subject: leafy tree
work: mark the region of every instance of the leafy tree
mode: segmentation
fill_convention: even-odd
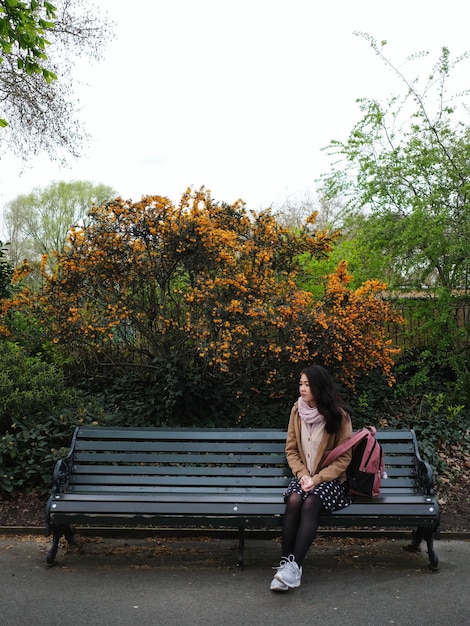
[[[341,262],[347,261],[348,270],[351,274],[351,288],[358,288],[364,283],[370,280],[374,280],[386,283],[388,285],[392,282],[394,266],[381,250],[376,249],[369,239],[369,232],[365,223],[368,219],[365,215],[356,214],[344,216],[338,230],[339,235],[331,254],[326,258],[313,265],[308,259],[303,260],[307,266],[305,274],[306,279],[304,284],[305,288],[319,294],[329,276]]]
[[[44,275],[44,287],[38,294],[23,292],[11,303],[10,310],[32,311],[42,329],[46,329],[52,341],[83,356],[91,349],[95,357],[120,369],[126,364],[148,368],[166,368],[170,360],[183,380],[193,377],[219,379],[235,398],[269,384],[273,390],[312,358],[326,364],[346,383],[352,385],[357,372],[380,368],[390,380],[394,353],[385,334],[385,322],[395,316],[388,305],[379,297],[384,285],[369,283],[354,291],[348,288],[349,278],[344,263],[327,284],[320,302],[297,284],[303,271],[298,258],[305,254],[318,259],[330,253],[335,237],[315,228],[313,215],[300,231],[291,231],[279,225],[270,211],[249,214],[241,202],[230,205],[215,203],[207,191],[185,192],[178,207],[165,198],[156,195],[131,204],[119,198],[91,210],[86,223],[72,230],[68,247],[60,257],[54,275]]]
[[[470,128],[458,115],[464,108],[468,91],[455,96],[451,94],[452,71],[470,55],[464,54],[453,62],[448,49],[444,47],[423,87],[419,78],[410,80],[386,58],[382,47],[367,35],[363,35],[377,56],[400,77],[405,87],[404,96],[392,96],[385,105],[375,100],[363,99],[359,101],[363,117],[354,127],[346,141],[332,141],[326,150],[335,160],[330,172],[322,178],[322,191],[328,199],[339,198],[345,202],[350,214],[349,223],[357,234],[358,248],[366,259],[373,259],[371,272],[384,279],[401,294],[406,286],[423,298],[422,305],[414,307],[414,323],[426,333],[426,346],[418,346],[413,360],[415,367],[410,383],[422,389],[424,383],[432,390],[437,372],[444,373],[455,391],[459,402],[467,396],[469,372],[468,361],[468,332],[456,324],[456,304],[468,303],[470,267]],[[423,60],[425,54],[414,55],[413,60]]]
[[[76,60],[84,55],[98,60],[110,33],[109,24],[100,17],[96,7],[90,8],[86,0],[54,0],[54,4],[44,0],[0,0],[0,125],[3,129],[0,135],[0,147],[4,153],[7,149],[24,158],[29,154],[45,152],[54,157],[63,157],[63,153],[78,154],[83,137],[76,115],[73,93],[73,68]]]
[[[27,195],[22,195],[7,203],[4,214],[4,218],[10,243],[9,251],[11,261],[15,266],[26,258],[32,262],[39,263],[43,255],[49,255],[49,268],[55,265],[55,255],[62,253],[70,228],[80,222],[92,205],[99,205],[117,194],[111,187],[86,181],[74,181],[72,182],[55,182],[44,188],[37,188]]]
[[[342,229],[345,217],[343,204],[338,199],[328,200],[324,197],[314,198],[310,194],[306,193],[303,197],[287,196],[278,204],[272,206],[273,211],[279,223],[289,228],[295,228],[300,229],[308,217],[314,213],[316,214],[316,219],[315,224],[319,228],[333,232]]]
[[[335,166],[322,178],[323,191],[328,199],[343,198],[352,216],[366,216],[362,223],[368,248],[382,255],[391,284],[397,286],[441,286],[447,289],[466,288],[470,269],[470,128],[454,118],[459,109],[446,91],[451,70],[468,55],[464,55],[453,64],[448,49],[444,48],[424,87],[419,91],[419,80],[410,81],[385,58],[383,51],[372,38],[364,35],[377,55],[396,71],[404,81],[406,92],[403,98],[392,97],[385,106],[374,100],[359,100],[363,118],[356,124],[345,142],[332,141],[326,150],[335,158]],[[430,96],[437,90],[435,102],[429,103]]]
[[[385,257],[381,252],[371,249],[365,232],[364,225],[365,216],[361,214],[351,214],[344,205],[340,197],[335,199],[322,197],[315,199],[307,195],[301,198],[287,197],[278,205],[273,205],[274,214],[279,223],[291,229],[299,229],[310,214],[316,214],[315,227],[325,230],[335,237],[335,244],[330,253],[321,259],[312,259],[307,255],[301,258],[301,265],[304,269],[300,284],[307,290],[320,297],[324,291],[329,275],[335,272],[338,265],[346,260],[348,264],[348,270],[351,274],[350,287],[357,288],[367,281],[374,280],[389,282],[389,269]]]
[[[12,293],[11,285],[11,281],[13,274],[13,268],[7,256],[7,248],[0,240],[0,300],[9,297]]]

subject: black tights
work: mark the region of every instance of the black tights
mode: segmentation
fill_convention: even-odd
[[[298,565],[301,566],[306,555],[312,543],[315,538],[318,526],[318,518],[319,514],[322,509],[322,502],[317,496],[309,495],[304,501],[299,494],[293,492],[288,498],[282,524],[282,555],[286,557],[293,554]]]

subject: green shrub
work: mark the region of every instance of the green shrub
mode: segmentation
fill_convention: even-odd
[[[283,427],[287,425],[290,409],[298,394],[298,379],[283,379],[281,383],[274,385],[261,384],[249,375],[238,382],[235,389],[222,374],[218,376],[193,366],[184,370],[169,358],[154,361],[154,370],[129,369],[128,373],[98,372],[80,383],[80,388],[88,398],[92,398],[118,419],[121,425],[142,426],[192,427],[228,427],[237,426],[256,427]]]
[[[396,384],[393,388],[387,387],[380,373],[374,373],[358,381],[355,393],[346,394],[352,409],[353,424],[356,429],[369,424],[382,428],[414,429],[417,435],[421,457],[434,467],[436,481],[441,491],[456,478],[458,473],[464,471],[469,457],[470,443],[470,420],[469,389],[463,390],[460,378],[456,379],[453,371],[446,367],[439,368],[429,357],[429,352],[425,350],[421,352],[415,350],[405,354],[395,368]]]
[[[96,404],[88,403],[67,408],[58,413],[39,420],[34,417],[24,417],[13,423],[8,431],[0,438],[0,492],[11,494],[16,491],[45,493],[50,490],[55,463],[59,459],[64,457],[68,452],[73,432],[76,427],[82,425],[114,425],[114,416],[106,415],[103,409]]]
[[[10,493],[19,488],[32,487],[42,482],[42,474],[47,481],[50,474],[49,466],[54,456],[54,446],[67,445],[56,441],[59,430],[65,434],[63,419],[50,417],[64,409],[79,406],[80,396],[76,390],[67,388],[62,372],[54,365],[43,362],[40,356],[28,357],[18,345],[7,341],[0,341],[0,361],[2,365],[0,375],[0,492]]]
[[[39,423],[55,410],[75,404],[79,396],[75,390],[67,388],[63,374],[55,365],[44,362],[40,356],[27,356],[19,346],[11,342],[5,341],[0,341],[0,361],[2,365],[0,373],[0,435],[4,434],[15,423],[20,419],[27,418],[34,418],[35,422]]]

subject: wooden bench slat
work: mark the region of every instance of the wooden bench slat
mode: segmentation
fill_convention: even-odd
[[[97,466],[88,466],[78,465],[74,467],[74,477],[78,477],[82,474],[92,474],[98,477],[101,475],[115,475],[144,476],[155,476],[156,480],[161,476],[177,476],[181,475],[188,476],[229,476],[233,477],[238,476],[270,476],[287,475],[286,466],[256,466],[245,464],[240,465],[226,466],[213,466],[193,465],[184,467],[175,465],[173,466],[111,466],[107,465]]]
[[[76,445],[76,450],[115,451],[131,452],[133,450],[140,453],[145,452],[177,452],[184,454],[189,452],[210,453],[216,452],[237,454],[240,453],[250,453],[254,455],[261,453],[283,452],[285,447],[285,443],[255,442],[208,442],[203,448],[200,441],[187,441],[183,440],[173,441],[141,441],[137,449],[135,441],[127,441],[121,440],[112,442],[112,446],[108,441],[94,440],[77,440]]]
[[[415,459],[414,455],[408,454],[407,455],[395,454],[395,455],[384,453],[384,458],[386,463],[388,467],[399,466],[404,466],[415,467],[415,463],[416,459]]]
[[[89,475],[86,481],[80,482],[74,478],[69,485],[77,487],[82,484],[93,485],[97,487],[111,485],[132,485],[136,486],[165,485],[169,486],[174,485],[188,486],[193,485],[200,485],[202,489],[206,485],[230,485],[234,486],[241,485],[253,485],[266,483],[266,476],[232,478],[230,482],[227,481],[227,476],[191,476],[183,477],[179,482],[175,482],[175,478],[171,476],[161,476],[157,484],[153,477],[140,477],[116,476],[106,476],[106,480],[99,476]],[[281,474],[274,479],[288,483],[288,480],[283,479]]]
[[[274,490],[274,495],[267,491],[273,491],[269,488],[256,490],[253,494],[248,494],[243,491],[236,494],[222,494],[218,493],[215,495],[207,494],[201,490],[194,494],[174,493],[169,492],[158,496],[142,494],[133,494],[129,495],[119,494],[101,494],[90,495],[82,494],[62,494],[53,499],[53,504],[60,508],[64,503],[73,502],[134,502],[138,501],[154,503],[157,499],[162,502],[178,502],[182,500],[190,501],[227,501],[231,502],[238,501],[240,496],[245,502],[261,498],[268,497],[274,501],[283,502],[282,494]],[[381,495],[373,498],[361,497],[352,497],[352,504],[341,510],[345,513],[362,507],[374,508],[380,505],[393,505],[399,503],[403,503],[433,506],[433,498],[419,494],[394,494],[392,495]],[[334,511],[335,516],[340,511]]]
[[[245,453],[254,455],[260,453],[270,454],[274,452],[280,454],[284,453],[285,443],[276,442],[272,444],[268,442],[262,442],[254,444],[239,442],[233,444],[229,442],[213,443],[208,443],[207,447],[201,448],[200,442],[170,441],[145,441],[137,448],[135,442],[117,441],[109,442],[105,441],[77,440],[76,447],[77,453],[90,452],[104,452],[111,453],[126,452],[130,454],[154,453],[171,452],[183,454],[194,452],[201,454],[216,452],[234,454],[241,454]],[[384,454],[390,458],[394,455],[406,455],[412,452],[411,444],[398,444],[394,446],[390,444],[383,444]]]
[[[103,499],[91,503],[87,501],[83,502],[69,501],[62,502],[55,516],[66,513],[85,512],[94,517],[100,514],[114,515],[116,521],[133,513],[149,515],[164,514],[170,517],[187,514],[214,515],[254,516],[272,513],[283,513],[285,506],[283,501],[270,495],[265,497],[257,496],[251,499],[243,495],[235,502],[231,498],[225,499],[221,496],[215,500],[209,498],[192,499],[188,501],[181,500],[159,501],[152,500],[144,502],[140,500],[110,501]],[[396,518],[399,526],[406,519],[408,524],[410,518],[425,517],[430,517],[430,503],[399,502],[397,503],[376,503],[368,508],[363,505],[352,505],[325,517],[329,519],[338,518],[363,518],[374,519],[378,525],[383,517]],[[171,501],[171,513],[168,512],[168,505]]]
[[[229,478],[241,477],[256,478],[274,478],[288,475],[284,467],[227,467],[213,468],[195,467],[185,468],[176,466],[168,467],[128,467],[124,468],[119,466],[80,466],[69,481],[73,484],[87,484],[91,475],[96,484],[108,481],[107,476],[112,476],[114,481],[118,476],[127,477],[131,481],[139,482],[141,476],[153,480],[154,484],[159,484],[161,477],[167,477],[179,481],[185,477],[192,477],[217,476]],[[392,485],[416,484],[416,473],[409,470],[401,468],[397,471],[389,470],[387,477],[382,480],[382,490]]]
[[[196,485],[178,484],[173,483],[166,485],[102,485],[99,490],[101,493],[133,493],[137,492],[157,494],[167,492],[175,492],[179,493],[200,491],[201,487]],[[409,495],[416,495],[418,492],[415,485],[413,484],[409,486],[389,487],[381,491],[386,495],[398,494]],[[78,484],[80,485],[70,485],[66,494],[83,493],[97,494],[98,490],[97,485]],[[228,486],[228,488],[225,483],[221,485],[205,485],[205,489],[209,492],[219,493],[222,492],[240,492],[240,486]],[[278,494],[283,493],[289,481],[281,478],[276,482],[272,481],[267,489],[271,490]],[[244,488],[246,489],[257,488],[251,485]]]
[[[210,484],[204,485],[201,483],[192,482],[186,485],[182,484],[173,485],[170,481],[157,486],[143,483],[139,484],[120,483],[99,485],[94,484],[86,485],[72,486],[68,492],[76,494],[81,493],[95,494],[115,493],[119,492],[136,493],[147,492],[157,494],[167,492],[184,493],[186,488],[190,492],[194,493],[209,490],[215,491],[219,493],[228,492],[254,491],[263,488],[261,482],[255,482],[249,483],[242,481],[238,484],[227,487],[225,483],[214,479]],[[279,483],[275,483],[268,489],[278,494],[283,494],[289,482],[280,480]],[[409,493],[415,493],[412,489]]]
[[[149,440],[208,441],[246,441],[250,443],[257,441],[275,441],[285,444],[286,434],[284,429],[253,429],[247,428],[243,429],[219,428],[203,429],[197,428],[171,429],[147,427],[134,428],[130,427],[100,427],[78,427],[78,437],[84,439],[89,438],[93,440],[104,439],[122,439],[130,441]]]
[[[238,498],[234,498],[232,494],[193,494],[193,498],[171,498],[170,495],[180,495],[168,493],[166,498],[154,498],[150,496],[144,500],[143,496],[134,498],[116,495],[111,498],[105,494],[97,494],[96,499],[78,500],[64,500],[60,503],[52,503],[57,506],[55,514],[77,511],[85,511],[92,515],[100,513],[113,513],[117,516],[126,515],[133,511],[143,512],[145,509],[146,514],[159,513],[163,512],[169,516],[187,513],[213,514],[220,511],[233,515],[244,515],[250,512],[256,515],[257,509],[262,512],[264,506],[279,505],[283,510],[284,504],[283,499],[276,495],[268,492],[267,494],[249,493],[238,494]],[[373,516],[377,518],[395,513],[400,516],[422,514],[430,515],[431,503],[417,502],[413,500],[405,501],[399,499],[395,502],[379,502],[360,504],[355,503],[328,516],[333,518],[339,516]],[[167,508],[171,503],[171,513]]]
[[[116,451],[100,452],[95,451],[85,452],[78,450],[74,456],[75,461],[82,464],[89,463],[93,464],[100,463],[150,463],[154,462],[168,464],[180,462],[183,455],[185,464],[200,463],[209,464],[213,463],[222,464],[241,464],[253,462],[253,454],[241,454],[227,453],[213,454],[209,452],[205,453],[171,453],[149,452],[142,453],[141,451],[129,452]],[[285,453],[283,448],[282,452],[258,454],[255,461],[260,464],[285,464]],[[415,457],[399,455],[395,456],[385,455],[385,462],[388,467],[402,466],[415,467]]]
[[[414,437],[412,431],[405,429],[392,429],[387,428],[382,430],[377,430],[376,437],[377,441],[379,441],[381,445],[383,445],[388,442],[395,443],[405,442],[409,442],[412,446],[414,442]]]
[[[85,452],[77,451],[74,458],[77,464],[95,464],[102,463],[107,464],[120,462],[120,464],[157,463],[168,465],[183,461],[185,465],[196,464],[198,463],[223,465],[228,464],[253,464],[253,455],[227,453],[215,454],[210,453],[200,454],[192,453],[180,454],[128,452]],[[257,464],[275,465],[280,464],[285,465],[285,454],[283,449],[282,452],[261,454],[257,455],[256,460]]]
[[[399,442],[393,443],[390,441],[382,443],[379,441],[383,449],[385,455],[390,455],[388,456],[396,455],[400,454],[401,455],[413,454],[413,444],[405,442]]]
[[[190,477],[177,481],[172,477],[163,477],[157,483],[152,479],[144,477],[138,480],[126,477],[111,477],[105,481],[96,479],[96,477],[90,476],[89,480],[74,480],[69,485],[69,489],[73,488],[76,492],[81,488],[85,486],[102,490],[108,487],[120,485],[139,488],[144,486],[158,488],[164,486],[174,486],[174,488],[182,487],[199,486],[202,488],[212,486],[225,486],[229,487],[262,485],[267,482],[265,477],[261,477],[247,478],[241,477],[234,481],[228,482],[226,477],[198,477],[200,478]],[[386,492],[388,489],[403,490],[404,488],[417,489],[416,481],[409,481],[406,483],[401,483],[397,482],[383,488],[381,492]],[[281,476],[278,476],[268,482],[275,485],[287,485],[289,480]]]
[[[410,466],[406,466],[392,467],[388,465],[385,468],[387,476],[383,481],[389,480],[393,480],[395,478],[416,476],[416,471],[415,467]]]

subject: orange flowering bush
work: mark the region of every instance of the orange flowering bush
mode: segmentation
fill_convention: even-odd
[[[335,272],[329,276],[324,298],[316,303],[314,317],[317,334],[311,346],[311,354],[314,359],[321,357],[325,365],[341,371],[341,378],[346,385],[354,388],[354,380],[360,371],[367,372],[376,369],[382,370],[390,384],[394,382],[392,371],[395,355],[399,353],[399,349],[393,348],[385,330],[388,322],[402,323],[400,315],[394,310],[389,301],[381,297],[386,287],[384,283],[374,280],[367,281],[360,287],[353,290],[347,288],[352,278],[347,272],[347,262],[341,262]]]
[[[352,385],[357,374],[377,367],[391,379],[390,369],[394,352],[386,338],[384,322],[393,317],[388,304],[378,297],[383,285],[371,282],[354,291],[349,289],[347,271],[343,265],[330,277],[323,298],[315,302],[311,293],[297,286],[304,280],[305,264],[299,258],[321,259],[330,253],[336,234],[315,229],[315,214],[310,217],[302,230],[296,232],[280,226],[269,210],[249,214],[241,200],[231,205],[213,202],[209,192],[203,189],[184,193],[177,207],[165,197],[149,196],[134,204],[119,198],[91,210],[84,225],[72,229],[67,246],[52,275],[43,264],[43,287],[39,292],[19,294],[15,304],[30,309],[51,341],[79,355],[90,354],[102,362],[131,363],[149,367],[170,358],[182,373],[196,370],[202,375],[221,377],[238,394],[247,385],[252,388],[294,375],[308,362],[324,362],[344,383]]]

